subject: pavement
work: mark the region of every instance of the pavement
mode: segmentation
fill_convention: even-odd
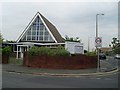
[[[26,67],[21,65],[9,64],[2,64],[2,71],[5,72],[14,73],[25,74],[40,75],[55,76],[81,76],[96,75],[102,75],[107,74],[114,73],[118,71],[117,64],[116,62],[116,66],[114,63],[114,65],[109,62],[107,61],[109,60],[100,60],[100,64],[102,66],[100,66],[101,68],[99,72],[98,72],[97,68],[85,69],[74,70],[58,69],[48,69],[38,68]]]

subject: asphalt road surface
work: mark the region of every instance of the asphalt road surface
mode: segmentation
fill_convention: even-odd
[[[95,76],[89,76],[73,77],[59,77],[47,76],[43,76],[31,75],[19,74],[13,73],[3,72],[3,80],[2,84],[3,88],[118,88],[118,75],[119,74],[115,73],[111,75]]]

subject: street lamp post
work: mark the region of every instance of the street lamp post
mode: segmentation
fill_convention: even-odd
[[[90,49],[90,46],[89,48],[90,45],[90,38],[92,37],[88,37],[88,53]]]
[[[96,14],[96,39],[98,36],[98,16],[101,15],[105,15],[103,14]],[[100,70],[100,66],[99,53],[99,49],[96,45],[96,47],[98,58],[98,66],[97,67],[99,73]]]
[[[98,37],[98,16],[101,15],[105,15],[103,14],[96,14],[96,37]]]

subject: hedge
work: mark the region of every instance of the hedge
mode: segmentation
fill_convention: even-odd
[[[12,48],[9,46],[6,47],[2,49],[2,54],[10,55],[12,52]]]
[[[69,52],[64,49],[64,47],[60,46],[56,49],[52,49],[45,47],[38,47],[34,46],[27,52],[32,56],[42,55],[53,56],[68,56],[71,54]]]

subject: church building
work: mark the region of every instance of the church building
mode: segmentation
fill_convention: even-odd
[[[13,52],[17,53],[16,54],[16,58],[23,58],[23,53],[33,46],[37,46],[41,47],[42,46],[52,48],[56,48],[60,45],[65,47],[68,51],[69,49],[71,50],[71,47],[67,47],[71,45],[71,42],[69,45],[69,43],[65,43],[64,37],[63,39],[56,27],[41,14],[42,13],[37,12],[36,14],[30,22],[22,33],[19,37],[15,43],[7,43],[6,45],[12,46]],[[82,46],[82,51],[83,53],[83,44],[73,43],[76,48],[77,48],[76,51],[77,50],[81,49]],[[74,51],[75,50],[72,45],[73,50],[72,51]],[[66,46],[64,45],[66,44]],[[79,46],[80,44],[80,48]]]

